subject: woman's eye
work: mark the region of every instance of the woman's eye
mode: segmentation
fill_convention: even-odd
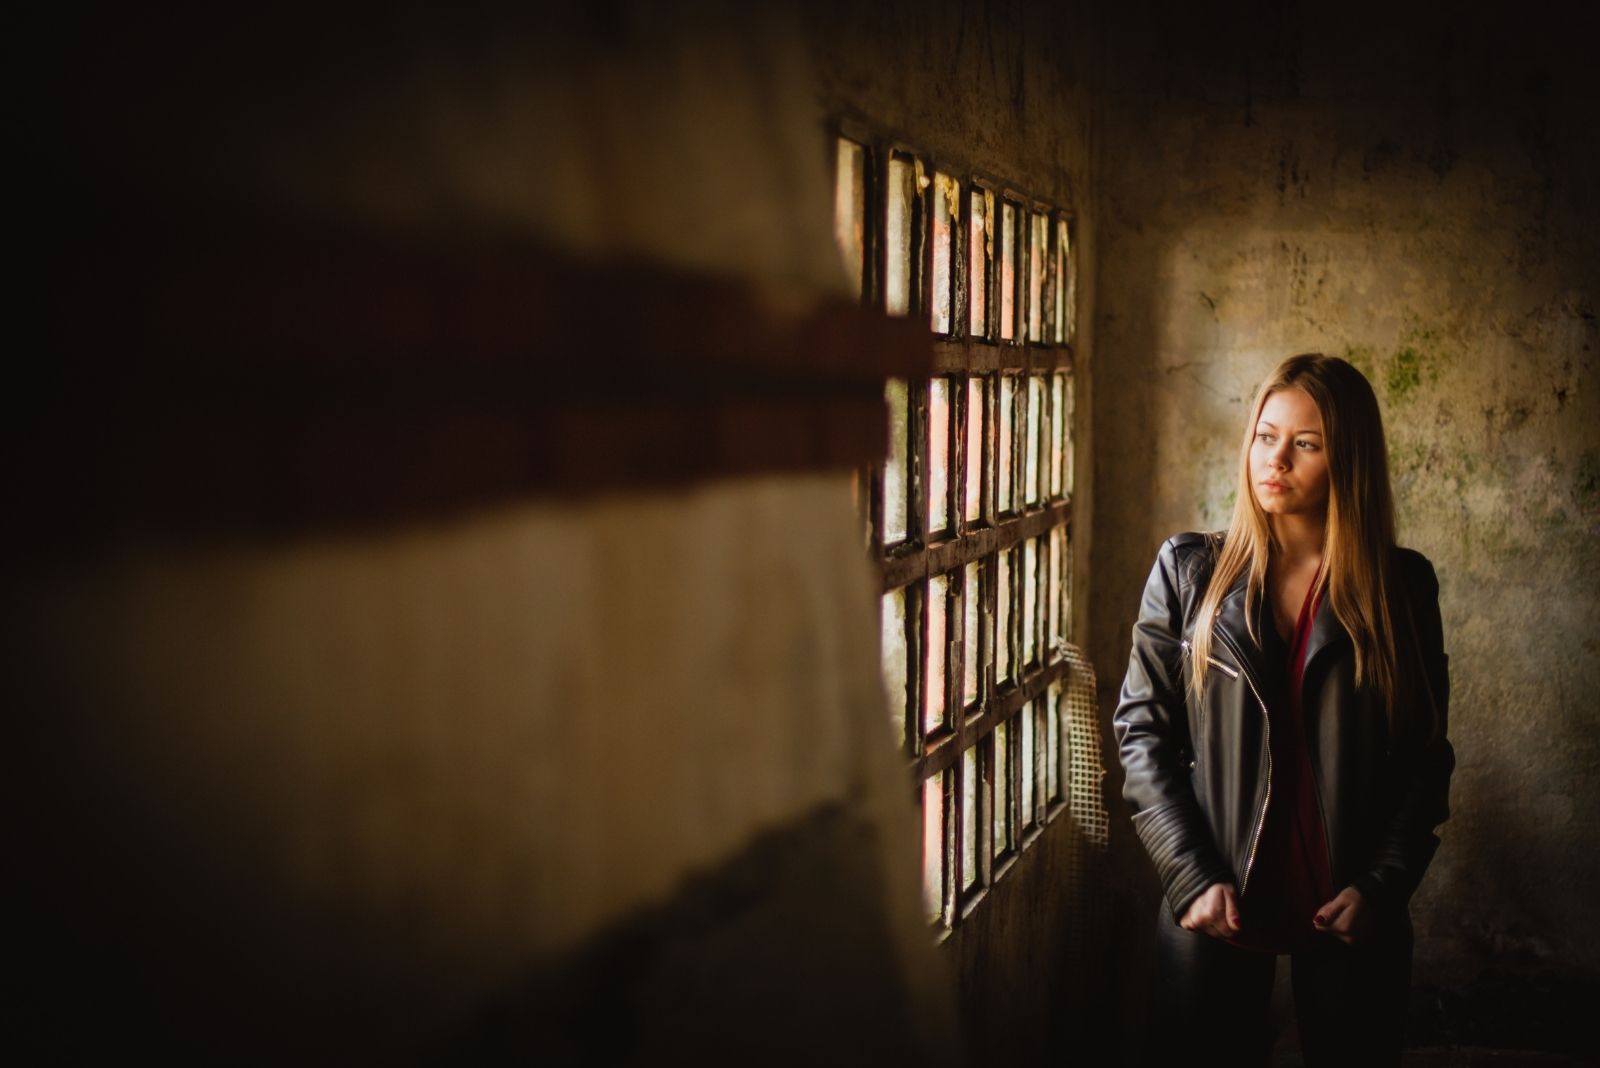
[[[1296,443],[1298,447],[1306,451],[1311,451],[1317,449],[1317,444],[1308,440],[1303,440]]]
[[[1265,432],[1258,432],[1256,436],[1257,440],[1265,444],[1270,444],[1275,440],[1274,436]]]

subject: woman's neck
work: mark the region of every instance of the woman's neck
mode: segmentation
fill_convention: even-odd
[[[1326,513],[1318,515],[1276,515],[1271,517],[1273,534],[1279,549],[1282,563],[1291,567],[1297,564],[1320,561],[1324,545],[1326,529]]]

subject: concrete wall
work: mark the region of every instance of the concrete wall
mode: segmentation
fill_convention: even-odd
[[[1107,24],[1103,92],[1098,101],[1100,240],[1094,459],[1097,485],[1092,647],[1108,716],[1122,675],[1140,588],[1160,541],[1175,531],[1227,524],[1240,433],[1252,387],[1280,357],[1312,349],[1347,357],[1373,381],[1386,419],[1402,542],[1426,553],[1438,568],[1453,688],[1451,733],[1460,758],[1442,847],[1414,902],[1418,983],[1461,984],[1490,968],[1542,971],[1600,968],[1600,932],[1589,891],[1600,881],[1600,646],[1600,495],[1600,381],[1596,381],[1600,222],[1589,59],[1577,49],[1594,34],[1515,11],[1497,17],[1341,6],[1257,5],[1225,12],[1131,4]],[[1155,906],[1153,878],[1125,821],[1118,821],[1135,928],[1142,935]]]

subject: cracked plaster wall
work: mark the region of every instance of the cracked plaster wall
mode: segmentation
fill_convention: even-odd
[[[1593,969],[1600,965],[1600,931],[1591,902],[1600,862],[1600,426],[1597,155],[1590,132],[1596,92],[1575,44],[1593,32],[1464,13],[1446,23],[1418,12],[1255,5],[1224,15],[1198,10],[1156,20],[1137,4],[1110,25],[1101,109],[1101,239],[1096,422],[1095,657],[1108,716],[1126,660],[1139,591],[1159,543],[1174,531],[1223,527],[1230,513],[1239,434],[1252,387],[1280,357],[1312,349],[1347,357],[1374,383],[1386,421],[1402,542],[1426,553],[1438,569],[1452,680],[1452,734],[1459,760],[1442,847],[1413,904],[1419,979],[1469,976],[1489,967]],[[1155,902],[1147,863],[1124,853],[1139,912]]]

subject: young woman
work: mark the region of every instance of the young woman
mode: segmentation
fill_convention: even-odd
[[[1163,545],[1147,582],[1114,724],[1134,826],[1160,877],[1165,898],[1158,921],[1151,1062],[1211,1053],[1227,1064],[1265,1064],[1272,1045],[1267,1016],[1277,955],[1289,954],[1299,1035],[1308,1065],[1398,1064],[1409,989],[1412,935],[1407,905],[1439,842],[1432,829],[1448,818],[1448,785],[1455,757],[1447,736],[1448,680],[1435,573],[1424,556],[1396,546],[1385,442],[1376,398],[1364,377],[1344,360],[1306,353],[1281,362],[1257,391],[1243,441],[1236,507],[1226,534],[1178,534]]]

